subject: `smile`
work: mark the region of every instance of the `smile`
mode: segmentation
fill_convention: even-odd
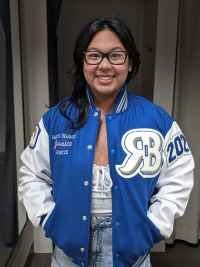
[[[97,76],[99,79],[104,80],[109,80],[113,78],[113,76]]]

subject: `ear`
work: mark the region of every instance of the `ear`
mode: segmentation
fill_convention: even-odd
[[[128,71],[131,72],[132,71],[133,63],[132,59],[129,59],[129,66]]]

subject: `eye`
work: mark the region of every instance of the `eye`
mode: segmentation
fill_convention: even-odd
[[[97,58],[102,57],[100,56],[102,55],[97,52],[87,52],[87,56],[90,58],[95,58],[93,59]]]
[[[120,63],[122,59],[124,59],[125,54],[124,53],[119,51],[120,52],[116,51],[114,51],[110,53],[109,56],[110,60],[113,61],[118,61],[116,62],[120,61]]]
[[[99,54],[95,54],[97,53],[93,54],[88,55],[91,57],[98,58],[99,56]]]
[[[120,57],[120,54],[118,53],[111,53],[110,56],[112,58]]]
[[[102,59],[102,54],[100,52],[96,51],[86,51],[85,55],[85,59],[87,63],[92,65],[96,65],[100,63]]]

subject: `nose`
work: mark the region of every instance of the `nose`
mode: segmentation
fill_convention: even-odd
[[[106,56],[105,56],[99,65],[99,68],[105,68],[103,69],[111,68],[111,64]]]

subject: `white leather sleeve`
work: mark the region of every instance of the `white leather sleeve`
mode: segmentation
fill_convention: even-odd
[[[148,211],[148,216],[156,226],[159,230],[162,236],[166,238],[169,238],[173,231],[174,219],[175,219],[183,215],[186,208],[193,185],[193,177],[194,161],[188,146],[179,127],[175,121],[167,134],[165,138],[164,150],[163,155],[163,164],[156,188],[158,190],[156,194],[151,197],[150,202],[151,204]],[[182,143],[181,147],[180,139]]]
[[[41,216],[45,215],[52,211],[55,204],[51,193],[52,189],[52,183],[50,166],[49,151],[49,137],[43,124],[43,120],[40,120],[33,135],[29,145],[22,153],[21,158],[23,164],[19,171],[19,183],[18,192],[19,200],[24,204],[29,218],[35,227],[38,227],[40,224]]]

